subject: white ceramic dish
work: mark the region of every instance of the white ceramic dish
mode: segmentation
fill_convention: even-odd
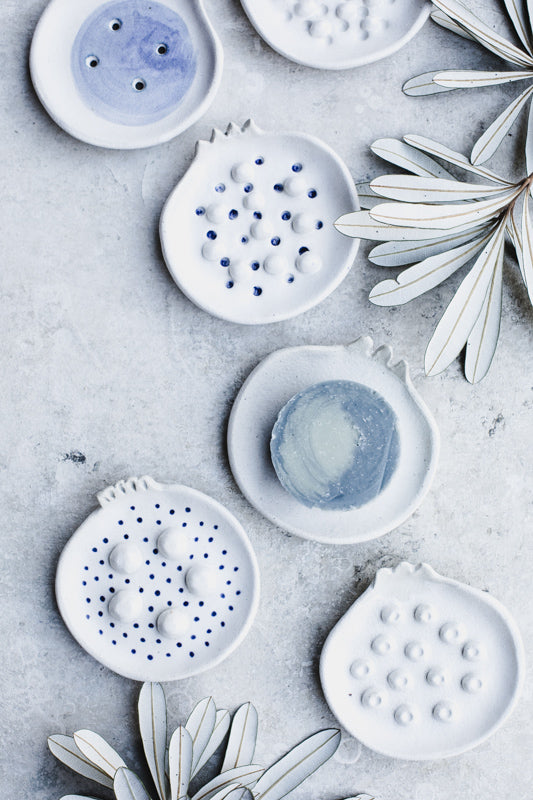
[[[225,134],[215,130],[210,141],[199,141],[192,165],[168,199],[161,217],[160,232],[164,257],[170,272],[181,290],[202,309],[225,320],[245,324],[269,323],[290,318],[318,304],[340,284],[352,266],[359,245],[340,235],[333,226],[338,210],[358,206],[357,193],[348,169],[331,149],[318,139],[299,133],[277,134],[263,132],[249,120],[242,128],[231,124]]]
[[[167,681],[189,677],[216,665],[230,654],[244,638],[254,619],[259,597],[259,578],[256,560],[246,534],[236,519],[220,504],[202,493],[180,485],[159,484],[149,477],[121,482],[98,495],[100,508],[91,514],[66,544],[59,561],[56,579],[56,593],[59,609],[67,626],[82,647],[101,663],[123,676],[141,681]]]
[[[232,472],[243,494],[256,509],[281,528],[308,539],[335,544],[363,542],[385,534],[405,521],[421,503],[431,484],[438,462],[439,436],[435,422],[411,383],[406,362],[392,363],[392,353],[389,347],[374,348],[370,337],[362,337],[351,345],[331,347],[297,347],[280,350],[265,358],[246,380],[236,399],[230,416],[228,432],[228,449]],[[279,412],[292,396],[314,384],[332,380],[355,381],[376,391],[389,404],[396,416],[399,441],[399,455],[396,468],[388,484],[376,498],[361,507],[343,511],[326,510],[306,507],[284,489],[276,476],[269,450],[272,431]]]
[[[494,733],[510,713],[520,693],[524,676],[524,653],[519,631],[508,611],[488,594],[439,575],[426,564],[415,566],[404,562],[394,569],[380,569],[373,583],[353,605],[332,630],[323,648],[320,665],[321,682],[329,706],[345,729],[368,747],[387,756],[409,760],[427,760],[455,756],[478,745]]]
[[[35,30],[30,53],[31,78],[39,98],[54,121],[71,135],[91,144],[109,148],[128,149],[147,147],[167,141],[182,132],[203,115],[213,100],[221,80],[223,56],[221,44],[206,15],[202,0],[120,0],[109,2],[98,0],[51,0],[41,17]]]
[[[273,49],[292,61],[315,68],[340,70],[367,64],[389,56],[406,44],[419,30],[428,18],[432,5],[424,0],[328,0],[240,0],[251,22],[262,37]]]

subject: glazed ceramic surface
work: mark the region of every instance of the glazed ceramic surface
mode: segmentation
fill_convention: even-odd
[[[344,278],[352,265],[358,246],[338,234],[333,226],[336,210],[358,203],[356,190],[348,170],[336,154],[322,142],[304,134],[266,134],[250,121],[241,128],[231,124],[225,134],[215,130],[210,141],[199,141],[193,164],[167,201],[161,219],[160,232],[165,261],[180,289],[197,305],[217,317],[242,324],[268,323],[293,317],[317,304],[334,290]]]
[[[221,79],[222,59],[221,45],[205,14],[202,0],[158,0],[121,0],[103,3],[99,0],[51,0],[39,22],[33,38],[30,61],[32,79],[39,98],[54,120],[69,133],[86,142],[110,148],[134,148],[150,146],[170,139],[194,123],[205,111],[213,99]]]
[[[416,34],[428,17],[431,5],[425,0],[302,0],[241,0],[243,7],[258,32],[272,48],[290,60],[312,67],[324,69],[344,69],[369,63],[391,55]]]
[[[223,506],[205,495],[184,486],[160,484],[148,477],[121,482],[98,495],[100,506],[81,526],[66,545],[59,562],[56,579],[56,595],[62,616],[72,634],[91,655],[115,672],[136,680],[175,680],[197,674],[217,664],[230,654],[245,636],[252,623],[258,602],[259,580],[256,560],[246,535],[239,523]]]
[[[493,733],[510,713],[521,689],[524,667],[523,647],[518,629],[507,610],[488,594],[439,575],[426,564],[415,566],[404,562],[394,569],[381,569],[371,586],[352,606],[331,632],[323,648],[320,665],[322,686],[328,703],[342,725],[365,745],[388,756],[411,760],[428,760],[456,755],[477,745]]]
[[[406,363],[401,361],[393,365],[391,349],[383,346],[375,351],[371,338],[362,337],[349,346],[327,347],[299,347],[280,350],[267,357],[249,376],[236,398],[229,421],[228,448],[232,472],[243,494],[265,517],[286,530],[309,539],[337,544],[360,542],[381,536],[404,522],[420,504],[431,484],[438,460],[439,438],[435,422],[411,384]],[[308,507],[283,487],[277,476],[270,455],[270,445],[273,429],[280,411],[291,398],[310,387],[328,381],[353,381],[370,390],[391,409],[394,419],[397,452],[388,479],[374,497],[356,508],[341,510]]]

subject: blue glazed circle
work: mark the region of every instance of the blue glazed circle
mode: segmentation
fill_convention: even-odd
[[[386,401],[376,391],[352,381],[337,380],[316,384],[294,396],[282,409],[274,426],[271,441],[271,459],[277,475],[283,487],[305,506],[338,511],[361,507],[378,496],[388,484],[397,467],[400,449],[396,415]]]
[[[197,59],[187,26],[179,15],[161,3],[129,0],[125,2],[111,2],[100,7],[84,22],[73,44],[71,60],[73,73],[77,88],[84,101],[93,111],[109,121],[129,125],[142,125],[159,121],[179,106],[193,82],[196,71]]]

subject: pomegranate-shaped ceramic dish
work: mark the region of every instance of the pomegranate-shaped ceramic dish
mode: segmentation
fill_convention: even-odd
[[[358,66],[376,61],[394,53],[410,40],[422,26],[429,15],[431,4],[425,0],[240,0],[250,20],[258,32],[270,46],[288,59],[307,66],[324,69],[344,69]]]
[[[386,346],[375,349],[370,337],[362,337],[350,345],[329,347],[311,346],[282,349],[266,357],[247,378],[234,403],[228,426],[228,450],[232,472],[243,494],[263,515],[282,528],[305,538],[335,544],[363,542],[385,534],[405,521],[421,503],[431,484],[438,462],[439,434],[432,416],[411,383],[405,361],[393,362],[391,349]]]
[[[391,757],[412,760],[429,760],[457,755],[479,744],[495,732],[510,713],[520,693],[524,672],[523,646],[517,626],[507,610],[489,594],[439,575],[425,563],[415,566],[405,562],[393,569],[379,569],[374,581],[335,626],[324,645],[320,665],[321,683],[330,708],[347,731],[371,749]]]
[[[287,319],[307,310],[328,296],[343,281],[353,263],[359,245],[350,246],[333,226],[336,210],[350,208],[350,203],[358,204],[356,189],[348,170],[337,155],[321,141],[305,134],[295,133],[283,134],[265,133],[250,121],[241,127],[230,124],[225,134],[215,129],[210,142],[200,140],[192,165],[168,199],[161,216],[160,235],[166,264],[179,287],[199,307],[220,318],[243,324],[259,324]]]
[[[70,134],[86,142],[104,147],[130,149],[150,146],[169,140],[194,123],[206,110],[214,98],[220,82],[222,69],[222,47],[206,15],[202,0],[113,0],[107,2],[100,0],[51,0],[37,25],[31,46],[30,65],[32,80],[38,96],[52,118]]]
[[[117,673],[136,680],[175,680],[200,673],[225,659],[241,642],[252,624],[258,603],[259,579],[255,556],[245,533],[236,519],[219,503],[198,491],[179,485],[160,484],[148,477],[121,482],[97,495],[100,508],[91,514],[70,539],[60,557],[56,579],[56,593],[59,609],[67,626],[75,638],[92,656]]]

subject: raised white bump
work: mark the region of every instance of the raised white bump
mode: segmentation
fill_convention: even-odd
[[[206,565],[195,565],[188,570],[185,579],[188,590],[192,593],[198,595],[211,595],[217,590],[218,582],[217,577],[217,571],[213,568]]]
[[[267,220],[260,219],[262,220],[257,220],[252,223],[250,230],[251,236],[257,240],[263,240],[267,239],[272,236],[273,232],[273,228],[270,222]]]
[[[162,531],[157,540],[157,544],[158,548],[163,555],[169,559],[174,560],[178,560],[188,551],[189,541],[187,534],[181,528],[173,527],[169,527]]]
[[[162,636],[171,639],[177,639],[188,631],[190,627],[190,616],[185,612],[179,609],[167,609],[160,614],[157,619],[157,629]]]
[[[372,667],[371,663],[366,660],[362,659],[357,659],[351,664],[350,669],[350,673],[354,678],[358,679],[362,679],[368,676],[372,671]]]
[[[414,617],[416,621],[422,623],[427,624],[431,622],[434,618],[435,614],[435,610],[431,605],[424,603],[417,605],[414,611]]]
[[[224,221],[226,217],[226,213],[224,205],[220,203],[214,203],[209,205],[206,211],[206,215],[209,220],[214,223],[220,223]]]
[[[461,684],[463,690],[470,694],[474,694],[479,692],[483,687],[483,682],[479,675],[473,673],[469,673],[462,677]]]
[[[409,687],[411,683],[411,679],[408,673],[400,669],[396,669],[391,672],[387,677],[387,681],[392,688],[399,691],[404,691]]]
[[[420,642],[414,641],[407,644],[404,651],[407,658],[412,661],[415,662],[422,660],[426,655],[426,646]]]
[[[287,259],[283,256],[274,254],[275,255],[269,255],[265,260],[263,266],[264,270],[269,274],[276,275],[282,274],[288,271],[289,263]]]
[[[306,191],[307,184],[304,178],[300,175],[292,175],[291,177],[287,178],[284,182],[283,186],[285,191],[289,196],[294,197],[298,196],[302,194]]]
[[[125,589],[117,592],[113,595],[109,602],[108,607],[109,614],[116,619],[122,622],[130,622],[138,618],[142,611],[143,602],[140,596],[134,589]]]
[[[291,224],[294,231],[299,234],[302,234],[310,232],[315,228],[315,218],[311,214],[305,213],[301,213],[294,216]]]
[[[295,263],[296,268],[302,273],[307,274],[316,274],[322,267],[322,260],[319,255],[315,254],[310,251],[306,251],[306,252],[298,256]]]
[[[440,628],[439,633],[440,639],[447,644],[453,645],[458,644],[464,639],[464,631],[463,626],[456,622],[451,621],[446,623]]]
[[[453,721],[454,715],[454,711],[453,707],[450,703],[446,702],[439,702],[434,706],[433,711],[433,717],[440,722],[449,723]]]
[[[399,623],[402,617],[402,613],[400,607],[396,605],[392,604],[383,607],[380,613],[380,618],[385,624],[392,625]]]
[[[109,556],[109,564],[113,570],[121,574],[133,574],[141,567],[143,559],[142,554],[138,547],[133,543],[127,542],[123,542],[114,547]]]
[[[384,694],[375,689],[368,689],[361,695],[361,702],[364,707],[372,709],[379,709],[385,705],[385,698]]]
[[[442,669],[438,668],[431,668],[426,674],[426,680],[429,685],[435,687],[439,687],[443,686],[446,682],[446,674]]]
[[[391,651],[392,647],[391,641],[385,636],[380,634],[372,640],[371,646],[372,650],[379,655],[386,655]]]
[[[250,163],[244,162],[240,162],[232,167],[231,173],[232,177],[236,182],[241,183],[246,183],[251,181],[254,176],[254,169]]]
[[[405,726],[412,724],[415,720],[415,713],[414,709],[410,706],[406,704],[402,704],[395,710],[394,714],[394,718],[396,722],[400,725]]]

